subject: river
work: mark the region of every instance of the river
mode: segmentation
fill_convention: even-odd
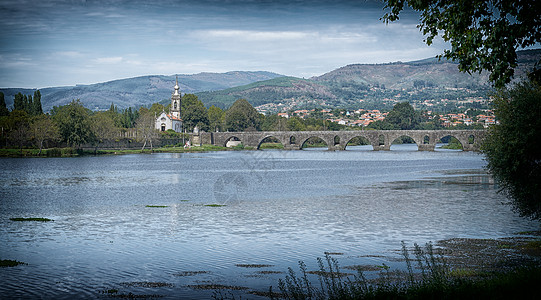
[[[0,158],[0,259],[19,260],[27,265],[0,269],[0,295],[10,298],[33,298],[62,299],[107,297],[107,290],[122,295],[154,295],[169,299],[189,299],[210,298],[215,290],[203,288],[213,284],[248,288],[232,291],[246,299],[258,298],[249,291],[266,291],[271,284],[276,288],[278,278],[284,278],[288,267],[297,268],[298,261],[303,260],[309,270],[317,270],[317,258],[331,252],[341,266],[389,264],[393,269],[401,266],[388,257],[396,256],[402,240],[411,245],[455,237],[492,238],[511,236],[520,231],[539,229],[539,224],[519,217],[510,207],[484,169],[486,162],[480,153],[455,151],[418,152],[415,145],[394,145],[391,151],[368,151],[366,146],[348,147],[349,151],[236,151],[176,154],[149,154],[64,158]],[[16,217],[42,217],[55,220],[51,222],[17,222],[9,219]]]

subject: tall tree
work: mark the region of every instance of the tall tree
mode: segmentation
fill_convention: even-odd
[[[383,16],[383,20],[388,23],[399,19],[399,15],[406,5],[421,13],[419,28],[427,37],[425,41],[428,45],[432,44],[435,37],[439,35],[446,41],[451,43],[451,50],[444,50],[442,57],[458,61],[460,70],[466,72],[480,72],[484,70],[490,72],[490,80],[498,87],[502,87],[511,80],[517,65],[516,49],[531,46],[541,42],[541,5],[539,1],[523,0],[457,0],[453,1],[441,0],[385,0],[386,4],[385,8],[390,10]],[[535,75],[538,79],[540,70],[535,70]]]
[[[495,114],[501,124],[491,127],[490,134],[486,139],[483,146],[483,152],[487,155],[488,168],[498,181],[503,192],[510,196],[515,209],[522,215],[535,219],[541,219],[541,103],[541,87],[538,83],[529,81],[520,83],[510,90],[499,92],[494,100]]]
[[[209,120],[208,113],[205,107],[201,105],[191,105],[186,108],[183,112],[182,121],[183,119],[183,127],[187,130],[191,132],[197,126],[201,130],[207,131],[209,128]]]
[[[195,126],[202,130],[209,130],[209,123],[208,112],[203,103],[199,100],[197,96],[192,94],[186,94],[182,97],[181,110],[181,117],[185,128],[189,131],[193,130]]]
[[[136,126],[138,134],[139,139],[144,142],[141,151],[146,147],[147,143],[149,143],[152,151],[154,142],[159,138],[159,132],[155,128],[155,121],[156,121],[154,112],[151,111],[145,108],[140,108],[140,114],[136,122]]]
[[[402,103],[397,103],[389,113],[383,122],[393,125],[396,129],[407,130],[411,130],[415,128],[420,122],[420,113],[415,111],[413,107],[407,102],[400,102]]]
[[[56,141],[60,138],[57,125],[53,121],[49,115],[42,114],[33,118],[30,128],[31,133],[32,131],[34,141],[39,148],[39,152],[38,155],[41,155],[42,150],[44,146],[44,142],[48,140],[51,141]]]
[[[98,112],[94,114],[90,117],[91,127],[93,132],[95,136],[94,143],[95,147],[95,151],[97,151],[99,145],[107,140],[113,140],[118,137],[119,130],[115,124],[114,117],[108,110],[104,112]]]
[[[36,90],[34,93],[34,97],[32,105],[32,114],[35,115],[39,115],[43,114],[43,111],[41,101],[41,94],[39,90]]]
[[[28,114],[23,110],[15,110],[10,113],[8,119],[9,133],[9,137],[13,144],[16,144],[21,150],[25,144],[29,139],[29,129],[30,119]]]
[[[231,131],[259,130],[261,122],[260,114],[255,109],[247,100],[243,99],[238,99],[225,113],[225,122],[226,130]]]
[[[7,116],[9,115],[9,111],[6,105],[4,97],[4,93],[0,92],[0,117],[3,116]]]
[[[208,114],[209,124],[210,130],[215,131],[219,131],[223,130],[224,112],[221,108],[220,108],[213,105],[208,109]]]
[[[14,105],[13,110],[25,110],[24,97],[22,93],[18,92],[14,97]]]
[[[497,88],[503,88],[512,78],[517,62],[516,49],[541,43],[541,5],[539,1],[519,0],[459,0],[455,1],[435,0],[386,0],[386,8],[391,10],[382,17],[386,22],[398,20],[400,13],[406,4],[421,13],[421,22],[418,27],[427,35],[426,43],[430,45],[435,37],[441,33],[444,40],[449,41],[452,47],[441,56],[458,61],[460,70],[468,72],[480,72],[484,70],[490,72],[490,79]],[[483,147],[488,161],[488,168],[501,184],[515,206],[523,215],[538,219],[541,217],[539,175],[541,156],[538,143],[541,139],[541,131],[539,126],[540,102],[539,85],[541,81],[541,72],[537,65],[529,74],[529,82],[522,83],[507,91],[501,89],[495,103],[495,113],[501,123],[493,127]],[[514,131],[516,124],[520,124],[521,128]],[[529,142],[538,147],[532,149]],[[523,121],[530,119],[531,123]],[[536,180],[534,185],[531,180]]]
[[[53,107],[52,114],[53,119],[59,128],[59,132],[62,139],[64,141],[69,145],[78,147],[83,144],[93,142],[95,137],[91,127],[90,116],[90,110],[86,109],[80,102],[80,100],[72,100],[69,104],[59,107]]]

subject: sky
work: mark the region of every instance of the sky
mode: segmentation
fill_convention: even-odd
[[[410,10],[405,11],[398,22],[386,24],[380,19],[385,14],[383,2],[374,0],[340,1],[307,0],[271,1],[241,0],[201,0],[195,1],[149,0],[70,0],[0,0],[0,87],[37,88],[96,83],[125,78],[148,75],[194,74],[202,72],[268,71],[290,76],[307,78],[320,75],[346,65],[360,63],[383,63],[423,59],[441,54],[448,44],[438,39],[429,47],[424,42],[424,37],[417,27],[419,21],[418,14]]]

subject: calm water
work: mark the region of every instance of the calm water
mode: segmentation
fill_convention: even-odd
[[[484,172],[485,161],[480,154],[465,152],[418,152],[409,145],[403,145],[386,152],[365,151],[365,147],[351,147],[352,151],[262,151],[135,155],[100,157],[30,159],[0,159],[0,258],[22,261],[29,265],[0,269],[0,295],[10,298],[88,298],[105,297],[100,291],[117,288],[121,294],[135,293],[187,299],[210,298],[212,290],[195,289],[193,285],[216,284],[247,287],[251,290],[267,291],[270,285],[277,286],[277,279],[286,276],[266,271],[283,272],[303,259],[311,270],[317,270],[316,257],[324,257],[324,252],[344,253],[336,256],[341,266],[385,263],[397,268],[386,257],[395,255],[401,241],[411,244],[456,237],[494,238],[508,236],[523,230],[539,230],[539,224],[522,219],[511,211],[489,177]],[[13,222],[12,217],[47,217],[55,222]],[[140,282],[162,282],[167,286],[149,287]],[[242,291],[234,291],[245,299],[258,298]],[[265,264],[262,268],[246,268],[246,264]],[[221,207],[211,207],[206,204],[225,204]],[[166,207],[146,207],[159,204]]]

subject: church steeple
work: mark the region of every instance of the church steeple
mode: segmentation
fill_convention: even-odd
[[[174,90],[171,97],[171,115],[179,119],[181,118],[181,95],[179,89],[178,80],[178,76],[176,76],[176,83],[174,87]]]
[[[179,93],[178,78],[178,74],[176,77],[176,83],[174,87],[174,95],[178,95]]]

